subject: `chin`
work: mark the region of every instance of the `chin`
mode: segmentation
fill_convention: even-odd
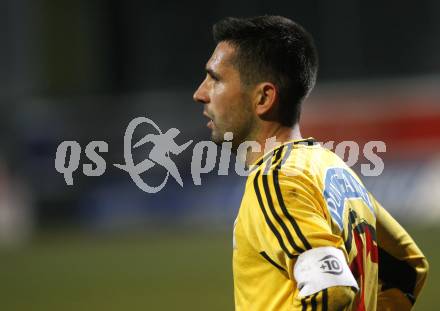
[[[218,145],[221,145],[223,143],[224,139],[223,135],[217,134],[219,133],[212,132],[211,137],[211,141]]]
[[[224,133],[228,131],[220,130],[216,127],[215,126],[212,130],[211,135],[211,141],[219,145],[225,141],[224,137]]]

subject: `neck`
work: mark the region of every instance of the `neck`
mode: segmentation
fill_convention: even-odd
[[[280,124],[270,124],[272,125],[267,125],[260,128],[259,133],[253,140],[257,142],[261,146],[261,150],[258,152],[253,152],[250,150],[247,152],[245,164],[248,166],[255,162],[259,158],[263,156],[266,153],[272,150],[278,146],[288,141],[294,140],[298,140],[302,139],[299,124],[296,124],[292,127],[283,126]]]

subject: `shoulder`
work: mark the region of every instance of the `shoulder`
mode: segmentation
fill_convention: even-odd
[[[248,177],[246,185],[245,196],[256,196],[257,199],[264,202],[264,198],[275,199],[276,202],[282,200],[289,203],[306,201],[313,201],[313,204],[322,204],[322,195],[320,171],[320,167],[324,167],[316,160],[320,157],[326,157],[320,154],[326,152],[321,146],[311,147],[299,145],[288,144],[280,147],[274,150],[273,154],[265,159],[260,164]]]

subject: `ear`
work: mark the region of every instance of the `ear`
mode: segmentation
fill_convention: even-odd
[[[277,89],[275,85],[269,82],[264,82],[257,85],[256,92],[256,105],[255,110],[257,115],[260,116],[266,115],[275,112],[275,108],[278,97],[278,93]]]

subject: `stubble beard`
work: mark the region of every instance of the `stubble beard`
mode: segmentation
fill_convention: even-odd
[[[226,129],[222,130],[214,128],[211,134],[211,139],[216,145],[221,146],[225,142],[232,142],[232,147],[231,151],[236,155],[240,144],[246,141],[250,141],[255,139],[255,132],[256,130],[252,120],[248,120],[243,123],[238,127],[233,128],[229,127]],[[230,132],[234,135],[232,140],[225,140],[225,133],[227,133]]]
[[[256,131],[256,121],[252,117],[252,111],[249,104],[249,99],[244,92],[241,99],[241,106],[243,110],[239,111],[231,111],[231,113],[236,113],[233,117],[226,122],[219,121],[218,123],[214,122],[214,126],[212,130],[211,136],[211,140],[218,145],[220,145],[224,142],[226,142],[224,135],[228,132],[233,132],[232,147],[232,152],[236,154],[237,150],[241,143],[254,139]]]

